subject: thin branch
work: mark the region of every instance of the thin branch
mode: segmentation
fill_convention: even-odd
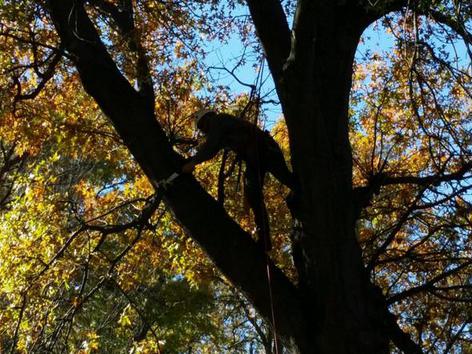
[[[2,36],[13,39],[19,42],[27,44],[31,44],[33,45],[42,47],[51,50],[55,52],[62,52],[62,55],[68,58],[68,59],[72,59],[72,57],[66,53],[62,51],[63,50],[59,47],[54,46],[49,44],[31,40],[12,33],[8,30],[4,31],[0,31],[0,36]]]
[[[422,188],[418,193],[414,200],[396,223],[395,225],[380,247],[379,247],[371,258],[367,267],[369,270],[373,270],[379,257],[385,252],[388,247],[393,241],[398,233],[404,225],[410,218],[410,214],[416,209],[418,203],[421,199],[426,189],[427,188]]]
[[[433,9],[430,9],[422,13],[431,16],[436,22],[441,23],[447,26],[461,36],[465,43],[472,44],[472,33],[469,32],[463,23],[461,23],[453,18]]]
[[[57,52],[52,59],[46,70],[42,75],[42,78],[38,85],[32,92],[25,94],[21,94],[21,84],[19,78],[15,77],[14,80],[17,86],[17,93],[14,99],[15,104],[16,103],[21,100],[27,100],[36,98],[45,86],[49,80],[53,77],[56,68],[62,58],[62,52]]]
[[[146,327],[152,333],[156,343],[158,347],[158,353],[161,353],[161,351],[159,343],[159,338],[156,332],[152,327],[152,323],[149,322],[146,315],[141,309],[135,301],[126,292],[113,277],[111,281],[119,291],[126,299],[128,302],[136,311]],[[135,340],[139,340],[140,339],[134,338]]]
[[[14,354],[16,351],[17,344],[19,339],[19,332],[20,328],[23,318],[27,303],[27,299],[26,294],[23,294],[22,297],[22,304],[21,304],[19,316],[15,330],[13,338],[13,342],[10,349],[9,354]]]
[[[424,291],[434,290],[434,285],[438,282],[447,278],[450,276],[455,274],[472,264],[472,261],[468,261],[454,268],[440,274],[421,285],[416,287],[411,288],[400,293],[394,295],[387,299],[388,305],[399,302],[405,299],[413,296]]]

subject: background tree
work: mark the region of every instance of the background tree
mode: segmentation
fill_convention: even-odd
[[[408,352],[470,350],[470,325],[471,139],[470,24],[471,5],[458,1],[246,1],[251,21],[238,13],[238,1],[186,2],[49,0],[16,2],[4,1],[1,6],[2,122],[2,139],[15,146],[15,154],[32,158],[12,210],[2,214],[1,265],[4,278],[1,290],[3,341],[10,351],[59,351],[69,347],[91,352],[101,345],[110,350],[130,346],[131,336],[140,341],[136,350],[177,350],[225,326],[232,326],[243,313],[267,351],[272,350],[269,336],[279,336],[275,351],[330,353],[384,353],[394,349]],[[222,110],[233,104],[244,105],[247,96],[231,97],[226,87],[216,86],[201,74],[206,41],[227,40],[236,28],[245,47],[254,46],[257,64],[263,51],[284,115],[290,160],[301,187],[297,227],[292,232],[276,185],[269,183],[268,193],[280,197],[270,206],[272,215],[277,215],[275,251],[270,258],[258,250],[248,231],[251,227],[237,188],[228,188],[225,200],[216,201],[192,176],[180,176],[167,190],[158,183],[178,169],[192,145],[188,115],[208,99]],[[196,315],[209,311],[218,320],[211,297],[228,291],[220,274],[238,289],[273,329],[268,331],[243,300],[234,321],[207,324]],[[355,62],[355,55],[362,33],[373,23],[394,37],[394,53],[366,53]],[[185,320],[185,313],[158,314],[159,303],[167,308],[180,291],[195,315],[190,333],[172,334]],[[230,159],[225,169],[210,163],[200,169],[199,180],[217,198],[216,180],[235,166]],[[207,340],[222,350],[252,350],[224,335]],[[249,94],[249,105],[256,100],[255,119],[266,97],[254,93],[263,79],[260,75]],[[182,235],[180,227],[202,248],[204,254]],[[144,174],[137,170],[127,153],[131,153]],[[119,318],[120,327],[109,327],[111,319]],[[97,110],[97,105],[113,125],[113,130]],[[238,338],[249,338],[242,325]],[[219,271],[210,268],[205,253]],[[120,299],[114,307],[107,299]],[[233,309],[240,298],[232,296]],[[271,290],[266,283],[269,268]],[[99,330],[109,341],[100,340]],[[238,185],[234,174],[228,179]],[[172,222],[168,209],[179,225]]]

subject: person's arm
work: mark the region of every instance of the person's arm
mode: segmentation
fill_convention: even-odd
[[[197,152],[191,159],[195,164],[199,164],[205,161],[212,159],[221,149],[220,138],[220,134],[209,134],[207,138],[204,143],[203,143],[197,147]]]
[[[181,170],[185,173],[189,173],[194,170],[195,166],[203,162],[211,159],[218,153],[221,148],[221,137],[222,133],[220,127],[213,127],[208,133],[205,142],[200,145],[197,149],[197,153],[185,163]]]

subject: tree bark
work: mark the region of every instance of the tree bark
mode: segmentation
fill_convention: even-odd
[[[348,3],[338,7],[331,2],[321,2],[299,0],[292,31],[292,45],[281,78],[277,83],[290,136],[292,164],[300,182],[302,204],[298,217],[303,229],[294,241],[299,259],[295,260],[300,276],[300,288],[310,324],[315,330],[315,340],[312,346],[313,352],[326,353],[388,353],[391,339],[406,352],[420,353],[420,349],[398,327],[394,318],[388,311],[383,295],[370,282],[362,261],[361,250],[356,240],[355,229],[355,215],[352,193],[352,157],[348,134],[349,120],[348,112],[354,57],[360,37],[368,22],[364,10]]]

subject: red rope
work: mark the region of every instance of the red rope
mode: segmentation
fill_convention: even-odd
[[[279,354],[278,342],[278,338],[276,326],[275,314],[272,289],[271,277],[271,273],[269,263],[269,257],[267,253],[266,255],[267,271],[267,275],[269,292],[270,304],[271,308],[272,324],[274,336],[274,342],[275,354]]]

